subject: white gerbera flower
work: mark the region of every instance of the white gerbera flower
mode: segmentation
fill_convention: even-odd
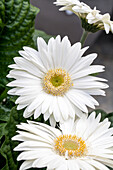
[[[93,11],[90,7],[91,6],[89,6],[86,4],[82,2],[76,1],[78,2],[73,3],[71,2],[67,4],[65,3],[61,3],[61,0],[57,0],[54,4],[58,5],[56,6],[62,6],[60,5],[64,6],[59,9],[60,11],[69,10],[76,14],[81,20],[82,24],[82,26],[86,31],[91,32],[96,32],[100,29],[96,23],[95,25],[95,21],[93,24],[90,24],[90,23],[92,19],[92,14],[93,16],[93,21],[98,20],[94,18],[94,14],[99,12],[98,11],[98,9],[97,11],[95,7]],[[91,18],[91,20],[87,20],[87,16]]]
[[[21,96],[16,100],[16,104],[19,104],[17,108],[19,110],[26,107],[24,113],[24,117],[27,118],[34,114],[35,119],[39,117],[42,112],[45,120],[50,119],[51,124],[55,124],[55,122],[63,121],[68,119],[69,117],[74,118],[76,113],[81,118],[82,111],[88,113],[87,106],[94,108],[99,103],[90,95],[105,95],[105,92],[100,89],[104,89],[109,86],[99,81],[105,81],[105,79],[100,78],[91,76],[91,74],[104,71],[104,66],[94,65],[95,66],[90,65],[97,56],[98,55],[94,53],[86,56],[87,57],[82,57],[83,53],[87,50],[88,47],[81,49],[81,43],[75,43],[72,47],[67,37],[64,37],[62,41],[60,36],[57,36],[56,39],[52,38],[48,41],[48,46],[42,38],[38,38],[38,51],[28,47],[23,47],[24,51],[18,51],[22,57],[14,57],[15,64],[8,66],[12,69],[7,77],[16,79],[8,84],[8,86],[16,88],[9,90],[8,94],[12,95],[16,95]]]
[[[101,15],[99,10],[95,9],[97,8],[95,6],[94,9],[92,9],[86,4],[77,0],[71,1],[73,0],[65,0],[67,1],[61,0],[57,0],[57,1],[53,3],[56,4],[58,6],[64,6],[59,9],[60,11],[69,10],[76,14],[81,20],[82,22],[82,26],[85,30],[89,32],[93,32],[93,33],[98,31],[101,30],[106,30],[104,31],[108,34],[111,31],[113,34],[113,24],[111,20],[110,22],[110,17],[109,13],[102,15]]]
[[[113,128],[109,128],[110,124],[107,118],[102,122],[100,122],[101,114],[99,114],[95,119],[95,112],[93,112],[88,118],[84,116],[84,117],[75,121],[75,122],[71,119],[70,119],[60,126],[60,130],[56,129],[45,124],[36,122],[28,121],[28,123],[22,123],[16,126],[22,131],[17,131],[19,134],[13,137],[12,140],[22,141],[22,143],[17,146],[13,151],[24,151],[17,157],[17,161],[24,160],[23,164],[21,165],[20,170],[24,170],[29,168],[34,167],[38,168],[47,167],[47,170],[104,170],[110,170],[106,167],[113,167]]]

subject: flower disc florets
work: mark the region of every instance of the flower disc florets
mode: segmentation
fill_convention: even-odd
[[[63,156],[67,156],[67,158],[70,157],[70,158],[73,157],[80,157],[85,155],[87,151],[87,148],[84,140],[81,139],[83,138],[79,138],[75,135],[71,136],[73,135],[62,135],[58,137],[57,137],[54,142],[55,142],[55,150],[59,155]]]
[[[65,92],[67,92],[72,85],[71,80],[71,78],[68,73],[64,70],[60,68],[58,69],[53,69],[52,71],[52,69],[47,72],[44,78],[44,84],[43,88],[45,91],[46,92],[50,94],[58,96],[62,96]]]

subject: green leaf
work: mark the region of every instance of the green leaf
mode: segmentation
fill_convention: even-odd
[[[35,7],[32,6],[29,2],[29,0],[3,0],[0,2],[2,10],[0,10],[0,25],[1,23],[0,29],[2,29],[2,33],[0,37],[0,72],[2,73],[1,77],[5,77],[8,71],[7,66],[13,62],[12,58],[18,55],[18,51],[22,49],[23,46],[34,46],[33,37],[34,29],[34,20],[36,15],[39,11],[39,9]],[[4,12],[5,9],[5,14]]]
[[[0,123],[0,139],[4,136],[5,132],[5,128],[7,124],[8,123]]]
[[[1,0],[0,3],[0,34],[1,34],[4,27],[5,15],[5,4],[4,6],[5,2],[4,4],[5,0]]]
[[[49,35],[48,35],[44,32],[39,30],[35,30],[34,35],[33,33],[33,38],[36,48],[37,46],[37,37],[42,37],[46,42],[47,44],[48,40],[53,36]]]
[[[0,96],[0,102],[2,102],[4,98],[8,97],[7,96],[7,91],[9,91],[5,88],[1,95]]]
[[[9,109],[4,106],[0,105],[0,122],[3,121],[3,122],[7,122],[9,119],[10,113],[10,109]]]
[[[6,165],[3,167],[0,167],[0,169],[2,168],[2,170],[17,170],[18,168],[18,162],[16,160],[18,153],[19,152],[13,152],[14,147],[16,147],[18,143],[19,142],[15,142],[10,139],[15,135],[16,135],[16,129],[17,131],[16,125],[20,123],[20,122],[24,122],[26,121],[23,117],[23,112],[21,111],[17,111],[15,106],[11,111],[9,120],[6,126],[4,125],[5,126],[4,130],[5,140],[1,147],[1,148],[0,152],[2,156],[6,159]]]

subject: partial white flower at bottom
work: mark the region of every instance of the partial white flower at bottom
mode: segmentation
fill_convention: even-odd
[[[31,121],[28,121],[28,123],[22,123],[16,126],[22,131],[17,131],[19,134],[13,137],[12,140],[21,141],[23,142],[17,146],[13,151],[22,151],[22,153],[18,156],[17,161],[24,160],[23,164],[21,165],[20,170],[24,170],[33,167],[38,168],[47,167],[47,170],[104,170],[109,170],[108,166],[113,168],[113,128],[109,128],[110,122],[106,119],[100,123],[101,115],[100,113],[96,118],[94,112],[88,117],[85,116],[75,121],[75,123],[73,119],[68,119],[64,124],[60,124],[60,129],[57,129],[45,124]]]

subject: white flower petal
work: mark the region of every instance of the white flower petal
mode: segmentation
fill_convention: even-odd
[[[32,167],[33,161],[27,160],[29,161],[24,161],[20,167],[20,169],[18,170],[24,170],[28,169]]]
[[[85,161],[83,160],[78,160],[78,163],[81,169],[87,170],[91,169],[89,170],[95,170],[95,168]]]
[[[107,34],[108,34],[110,30],[110,25],[105,23],[104,22],[104,26],[106,33]]]
[[[71,44],[67,36],[65,36],[62,40],[62,54],[61,65],[63,68],[66,61],[66,55],[68,58],[67,54],[71,46]]]
[[[70,49],[68,53],[66,54],[67,58],[66,56],[67,59],[66,62],[64,66],[64,69],[65,67],[68,72],[72,66],[76,64],[75,63],[79,60],[80,57],[79,52],[80,54],[81,44],[79,41],[78,43],[74,44]]]
[[[35,113],[33,112],[28,112],[28,107],[24,110],[23,117],[26,118],[27,118],[33,115]]]
[[[79,170],[80,170],[80,168],[77,162],[78,161],[73,160],[69,160],[67,163],[68,169],[71,170],[76,170],[74,169]]]
[[[51,95],[47,96],[46,97],[42,104],[42,111],[40,112],[44,113],[49,109],[51,102],[53,98],[53,96]]]
[[[81,98],[77,98],[79,97],[75,95],[76,93],[74,95],[74,90],[72,91],[73,93],[72,93],[69,91],[66,95],[69,100],[76,106],[81,110],[84,112],[88,113],[87,107],[85,106],[84,102],[81,101]]]
[[[74,119],[69,118],[66,122],[65,120],[65,123],[60,124],[60,129],[62,130],[63,134],[71,134],[74,124]],[[69,127],[69,129],[66,128]]]
[[[44,120],[47,121],[49,119],[50,115],[49,111],[46,111],[44,114]]]
[[[109,168],[108,168],[104,165],[97,161],[93,160],[87,160],[87,162],[94,166],[94,167],[99,169],[100,170],[109,170]]]
[[[44,73],[37,68],[39,67],[36,67],[33,63],[28,61],[25,59],[21,57],[15,57],[14,60],[15,62],[21,69],[26,71],[34,75],[34,76],[42,78],[43,75],[44,77]]]
[[[47,96],[45,92],[41,92],[43,93],[40,93],[30,105],[29,104],[28,111],[31,112],[39,106],[41,105],[39,104],[42,104],[46,96]]]
[[[54,117],[57,122],[61,121],[61,113],[58,102],[58,97],[56,95],[53,99],[53,113]]]
[[[82,77],[86,77],[84,76],[92,74],[97,73],[105,71],[103,70],[104,68],[104,66],[99,66],[95,65],[93,66],[88,67],[90,68],[83,69],[83,70],[76,73],[71,76],[73,80],[74,79],[77,79]]]
[[[27,104],[20,104],[17,106],[17,110],[20,110],[26,107],[27,106],[29,105]]]
[[[34,167],[40,168],[45,167],[46,167],[47,163],[48,164],[54,159],[55,155],[53,153],[53,155],[50,153],[51,154],[47,153],[48,155],[48,157],[46,156],[41,157],[38,159],[34,161],[33,166]]]
[[[38,118],[41,114],[41,105],[35,109],[34,114],[34,119]]]
[[[52,128],[54,127],[49,126],[46,124],[40,123],[38,122],[28,121],[29,124],[36,124],[41,126],[43,130],[47,129],[45,130],[50,131],[51,134],[55,136],[53,137],[56,137],[61,135],[61,131],[58,129]]]
[[[42,62],[41,61],[39,54],[39,52],[29,47],[24,47],[22,48],[26,51],[19,51],[19,54],[29,61],[32,61],[33,63],[34,64],[40,68],[42,70],[40,71],[45,71],[45,69]]]
[[[71,70],[73,71],[70,71],[70,74],[74,74],[81,70],[82,70],[89,67],[91,65],[89,64],[93,64],[91,63],[96,59],[97,55],[98,54],[89,54],[91,55],[87,55],[86,57],[80,58],[82,59],[78,61],[80,62],[77,62],[74,66],[74,68],[73,66]]]
[[[18,161],[23,160],[27,159],[25,160],[31,160],[39,158],[45,156],[47,154],[51,154],[53,158],[53,152],[49,149],[42,148],[44,149],[39,149],[35,151],[25,151],[20,154],[19,155],[17,159]]]
[[[69,113],[68,108],[66,102],[64,101],[62,97],[58,97],[58,102],[59,108],[61,112],[63,119],[66,120],[68,119],[68,111]],[[62,106],[63,106],[63,107],[62,108]]]
[[[53,127],[55,127],[56,123],[56,121],[53,115],[51,115],[49,119],[50,121],[50,125]]]
[[[35,150],[41,147],[47,148],[51,148],[53,147],[49,144],[40,142],[30,141],[25,141],[25,142],[18,145],[14,150],[15,151],[30,150],[28,151],[32,150]]]

